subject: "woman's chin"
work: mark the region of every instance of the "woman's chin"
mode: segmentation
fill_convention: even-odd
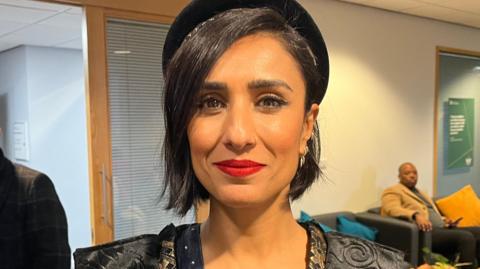
[[[218,203],[226,207],[241,208],[250,206],[260,202],[260,200],[264,199],[259,191],[249,186],[241,185],[243,186],[231,186],[223,187],[219,189],[215,192],[211,194]]]
[[[252,186],[241,185],[243,186],[231,186],[221,189],[214,195],[217,202],[226,207],[238,209],[264,205],[270,201],[274,200],[275,193],[273,193],[270,191],[262,191],[257,188],[253,188]]]
[[[263,199],[261,199],[258,197],[242,194],[243,195],[238,195],[230,196],[218,199],[217,201],[225,207],[234,208],[238,209],[245,208],[253,206],[257,204],[261,204]]]

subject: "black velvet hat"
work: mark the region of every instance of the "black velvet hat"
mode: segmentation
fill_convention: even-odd
[[[316,58],[317,67],[319,74],[323,79],[325,88],[321,89],[318,102],[320,103],[325,94],[329,77],[329,62],[327,49],[320,31],[314,21],[304,8],[294,0],[192,0],[175,19],[167,35],[163,51],[163,73],[165,75],[168,64],[175,53],[182,43],[185,37],[199,24],[220,13],[231,9],[240,8],[256,8],[267,7],[277,11],[280,15],[284,17],[288,24],[306,39],[312,51]]]

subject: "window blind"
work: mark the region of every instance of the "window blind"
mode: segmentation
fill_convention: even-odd
[[[170,223],[180,224],[194,221],[194,213],[190,211],[185,218],[180,219],[172,212],[163,210],[166,200],[159,200],[164,177],[164,167],[161,155],[162,144],[165,133],[162,106],[163,78],[162,73],[162,49],[169,25],[110,19],[107,22],[107,53],[109,93],[110,127],[111,131],[114,232],[115,240],[145,233],[157,233],[166,225]]]

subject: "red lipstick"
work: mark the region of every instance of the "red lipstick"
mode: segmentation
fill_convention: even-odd
[[[231,176],[236,177],[245,177],[249,175],[253,174],[261,170],[266,165],[249,160],[226,160],[224,161],[212,163],[215,165],[223,172]]]

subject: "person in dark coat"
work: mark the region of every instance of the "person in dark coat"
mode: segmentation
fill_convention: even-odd
[[[21,165],[14,164],[5,157],[0,147],[0,269],[8,269],[65,269],[70,268],[71,260],[67,229],[67,221],[64,209],[55,190],[53,183],[46,175]]]

